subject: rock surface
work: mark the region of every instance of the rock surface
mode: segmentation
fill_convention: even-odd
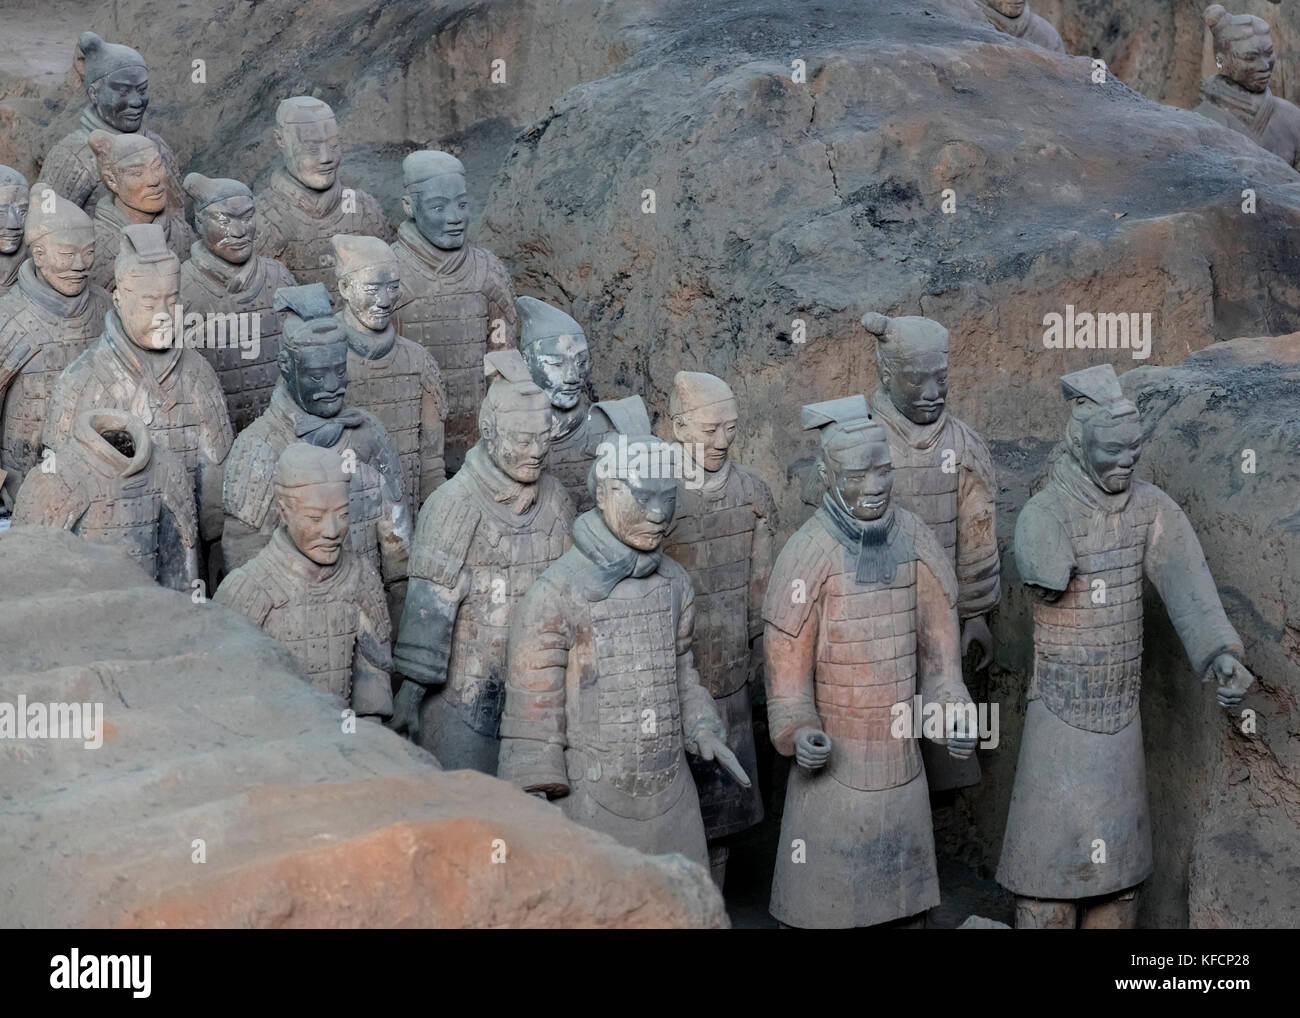
[[[0,535],[0,702],[103,702],[104,742],[97,750],[70,741],[0,741],[0,892],[4,925],[43,927],[719,927],[728,920],[707,871],[678,856],[645,856],[564,819],[559,810],[476,772],[440,772],[430,755],[364,719],[345,734],[339,708],[292,673],[287,653],[224,606],[201,604],[154,585],[119,552],[46,528],[20,528]],[[199,838],[207,861],[194,862]]]

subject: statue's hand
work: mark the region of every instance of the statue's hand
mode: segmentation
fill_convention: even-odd
[[[949,715],[947,723],[946,740],[949,755],[955,759],[962,760],[969,759],[974,752],[978,741],[978,732],[966,732],[965,723],[969,712],[963,711],[944,712]]]
[[[751,781],[735,755],[715,732],[705,731],[698,736],[697,741],[699,756],[705,761],[715,761],[722,767],[743,787],[747,788],[751,786]]]
[[[1254,676],[1246,667],[1231,654],[1223,653],[1216,657],[1212,663],[1212,670],[1220,684],[1217,691],[1218,703],[1225,708],[1239,705],[1249,687],[1254,681]]]
[[[418,742],[420,731],[419,710],[428,689],[408,677],[403,683],[394,699],[394,710],[391,718],[386,725],[396,733],[406,735],[412,742]]]
[[[982,615],[976,615],[966,620],[962,630],[961,639],[961,657],[965,658],[972,644],[979,647],[980,655],[974,666],[975,670],[983,670],[991,664],[993,647],[993,638],[987,624],[986,618]]]
[[[831,753],[832,741],[824,731],[809,726],[798,729],[794,736],[795,759],[798,764],[810,770],[818,770],[825,766]]]

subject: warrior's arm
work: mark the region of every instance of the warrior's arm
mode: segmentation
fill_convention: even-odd
[[[372,568],[364,567],[366,583],[362,592],[357,641],[353,658],[351,706],[358,716],[389,718],[393,713],[393,696],[390,675],[394,665],[390,650],[391,630],[383,592]]]
[[[1055,516],[1041,504],[1042,494],[1032,497],[1017,519],[1014,536],[1014,556],[1023,583],[1029,586],[1035,596],[1045,601],[1055,601],[1064,593],[1076,568],[1074,553],[1069,537]]]
[[[517,348],[519,340],[519,319],[512,282],[503,264],[494,256],[489,254],[491,261],[485,287],[485,294],[488,305],[488,350]],[[499,334],[493,325],[498,319],[504,322],[504,336],[499,342],[492,337]]]
[[[218,376],[209,363],[200,356],[195,356],[191,363],[198,376],[197,381],[201,418],[199,458],[196,487],[199,529],[203,539],[207,541],[216,540],[221,536],[223,524],[222,502],[225,464],[233,443],[233,431],[226,401]]]
[[[695,665],[692,647],[695,621],[694,592],[688,575],[682,570],[680,584],[674,584],[678,589],[680,604],[677,618],[676,641],[676,673],[686,751],[699,756],[698,738],[705,732],[711,732],[724,742],[727,734],[712,697],[702,685]]]
[[[959,477],[956,560],[956,576],[958,587],[958,613],[962,620],[987,613],[1000,602],[1000,562],[996,537],[996,482],[991,457],[979,436],[967,431],[966,450]]]
[[[960,633],[957,612],[948,588],[931,568],[927,561],[917,562],[916,596],[917,656],[920,692],[924,702],[970,702],[970,696],[961,677]]]
[[[1144,570],[1157,589],[1197,676],[1204,677],[1214,659],[1224,652],[1240,659],[1244,654],[1241,640],[1225,613],[1202,549],[1189,520],[1178,505],[1160,491],[1160,503],[1153,521],[1143,563]]]
[[[276,525],[273,518],[259,528],[254,528],[233,515],[225,514],[221,534],[222,559],[228,571],[243,565],[252,560],[269,542]]]
[[[775,539],[777,520],[775,503],[767,486],[759,481],[759,491],[755,501],[756,524],[752,541],[748,609],[748,636],[751,643],[762,636],[764,629],[762,605],[771,578],[775,552]]]
[[[420,473],[417,497],[420,503],[415,508],[416,512],[431,493],[446,480],[445,463],[445,423],[447,399],[441,375],[431,356],[426,353],[425,358],[426,364],[422,380],[421,420],[420,429]]]
[[[770,735],[774,746],[782,755],[789,756],[794,754],[794,737],[799,729],[807,727],[821,730],[822,722],[817,713],[813,683],[817,634],[820,624],[820,607],[814,605],[797,633],[789,633],[769,619],[764,631],[764,670]]]
[[[549,584],[540,581],[527,593],[511,619],[505,704],[500,723],[501,743],[497,776],[528,792],[545,792],[549,797],[561,797],[570,791],[564,757],[566,743],[565,681],[574,630],[565,615],[571,604]]]
[[[393,668],[423,686],[437,686],[446,683],[453,630],[460,603],[468,592],[469,584],[468,570],[462,570],[453,588],[429,579],[413,576],[409,580],[393,655]]]

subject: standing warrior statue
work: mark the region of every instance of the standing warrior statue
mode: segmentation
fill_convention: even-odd
[[[31,190],[35,200],[26,217],[25,237],[29,258],[20,266],[17,284],[0,301],[0,473],[5,473],[3,499],[10,505],[27,472],[35,466],[40,455],[47,402],[62,371],[77,358],[100,336],[111,305],[107,292],[88,283],[94,255],[94,227],[89,217],[73,203],[56,195],[50,186],[38,181]]]
[[[43,179],[57,192],[93,216],[97,204],[106,194],[96,156],[89,143],[90,134],[96,130],[113,134],[139,135],[154,142],[166,168],[166,203],[172,215],[183,221],[184,211],[177,158],[160,136],[142,125],[149,102],[147,68],[141,54],[129,47],[105,42],[93,32],[85,32],[79,38],[76,63],[81,66],[88,103],[82,113],[79,127],[56,143],[47,156],[42,169]]]
[[[344,406],[348,382],[346,334],[333,315],[329,294],[321,283],[280,289],[275,296],[274,310],[286,312],[279,361],[281,376],[266,411],[235,439],[223,489],[224,530],[223,549],[227,569],[242,565],[266,545],[281,522],[270,481],[282,451],[298,441],[339,452],[350,475],[350,545],[359,558],[375,568],[394,597],[400,596],[400,585],[405,581],[410,529],[399,459],[395,448],[380,422],[369,412]]]
[[[7,292],[17,281],[20,266],[28,255],[25,243],[25,223],[29,207],[30,194],[26,177],[7,166],[0,165],[0,296]]]
[[[701,686],[693,659],[694,595],[689,575],[661,550],[663,537],[674,516],[677,486],[672,446],[646,434],[629,436],[622,456],[616,443],[605,444],[589,479],[597,506],[575,520],[572,546],[529,590],[511,622],[506,702],[501,724],[500,777],[531,793],[560,798],[567,817],[650,854],[677,852],[707,866],[706,838],[697,795],[685,754],[718,761],[746,788],[749,778],[726,743],[727,734],[711,695]]]
[[[182,463],[172,452],[152,441],[143,423],[123,410],[86,410],[75,418],[69,439],[54,452],[53,469],[31,471],[19,491],[13,514],[14,525],[35,524],[62,528],[94,543],[120,547],[156,582],[188,594],[198,575],[199,539],[192,484]]]
[[[153,224],[161,228],[168,248],[181,260],[187,259],[194,240],[193,233],[183,219],[169,214],[167,206],[167,184],[166,169],[157,145],[150,138],[137,134],[111,134],[101,131],[93,131],[88,142],[98,159],[102,179],[108,192],[95,208],[95,264],[92,270],[92,281],[110,292],[115,288],[114,267],[123,228],[129,224]]]
[[[497,773],[498,729],[505,688],[506,652],[511,618],[534,581],[569,547],[573,518],[572,506],[558,481],[542,470],[550,440],[551,416],[546,396],[531,380],[517,350],[488,353],[484,367],[491,384],[479,415],[479,441],[468,451],[462,471],[432,494],[421,511],[412,549],[408,595],[395,650],[396,669],[409,678],[398,696],[395,727],[405,728],[447,768]]]
[[[388,717],[392,712],[390,624],[384,593],[377,574],[348,548],[350,480],[339,452],[298,441],[286,447],[275,468],[275,491],[279,523],[270,542],[250,561],[227,575],[213,599],[239,612],[290,650],[311,687],[333,695],[360,716]]]
[[[43,434],[44,445],[56,451],[71,433],[77,414],[88,409],[124,409],[143,422],[153,440],[176,454],[186,468],[196,495],[200,533],[205,543],[219,540],[222,526],[220,495],[224,467],[233,437],[223,395],[215,372],[199,353],[184,346],[175,313],[179,294],[180,264],[175,254],[167,247],[162,229],[155,224],[135,224],[125,227],[115,269],[117,287],[112,296],[112,309],[105,315],[103,335],[61,374],[50,397]]]
[[[1100,365],[1062,376],[1062,391],[1072,408],[1065,439],[1051,454],[1049,480],[1023,509],[1015,529],[1015,557],[1023,580],[1038,599],[1034,611],[1034,672],[997,880],[1016,895],[1018,928],[1130,928],[1135,925],[1138,885],[1152,872],[1152,851],[1139,706],[1143,633],[1143,577],[1152,579],[1198,676],[1212,672],[1219,682],[1218,700],[1225,707],[1239,704],[1253,678],[1243,665],[1241,641],[1225,615],[1198,540],[1182,510],[1158,488],[1132,476],[1143,439],[1137,407],[1125,398],[1111,365]],[[1096,841],[1105,845],[1105,862],[1096,861]]]
[[[350,405],[372,412],[385,427],[401,459],[409,511],[413,519],[429,495],[445,481],[444,437],[447,396],[438,364],[423,346],[398,334],[390,321],[400,287],[399,266],[389,246],[378,238],[342,235],[333,237],[343,309],[336,315],[348,336],[348,398]]]
[[[306,95],[285,99],[277,108],[274,137],[284,159],[273,171],[270,186],[256,194],[256,248],[259,254],[281,261],[301,284],[322,283],[336,296],[332,237],[343,232],[391,237],[393,232],[377,200],[361,189],[342,187],[338,175],[342,152],[338,126],[331,108],[324,102]]]
[[[252,192],[239,181],[190,173],[184,180],[185,191],[193,201],[195,223],[199,235],[181,269],[181,301],[186,310],[223,323],[219,331],[211,325],[200,347],[220,378],[236,433],[241,431],[266,409],[279,376],[280,318],[273,310],[275,290],[296,285],[294,277],[281,262],[253,253],[256,233]]]
[[[1026,0],[976,0],[987,21],[1001,32],[1032,43],[1050,51],[1065,53],[1064,45],[1055,28],[1047,21],[1029,10]]]
[[[927,781],[914,735],[913,696],[919,692],[924,702],[944,704],[946,745],[954,756],[967,757],[974,751],[974,706],[961,680],[956,585],[948,555],[919,516],[891,503],[890,449],[886,431],[869,414],[865,397],[859,395],[803,407],[803,427],[821,429],[821,457],[817,469],[825,493],[820,507],[789,540],[777,558],[763,608],[769,727],[776,750],[797,761],[790,773],[770,905],[771,914],[783,923],[808,929],[868,926],[900,920],[919,926],[925,911],[940,901]]]
[[[877,337],[875,357],[880,386],[871,398],[871,413],[884,426],[889,438],[894,503],[917,515],[932,529],[957,576],[958,613],[962,628],[961,650],[963,658],[972,644],[979,648],[976,670],[986,668],[992,660],[993,639],[985,617],[1000,601],[1000,569],[995,520],[996,481],[992,458],[979,434],[947,410],[949,333],[940,323],[919,316],[890,318],[870,312],[861,319],[866,330]],[[966,787],[979,783],[980,769],[975,754],[963,761],[952,757],[944,747],[928,741],[921,744],[930,792]]]
[[[696,592],[695,659],[702,684],[713,698],[728,734],[728,745],[748,774],[757,773],[749,680],[761,658],[762,602],[771,573],[777,522],[774,502],[768,486],[753,473],[728,457],[737,430],[739,413],[734,393],[722,379],[706,373],[677,372],[669,402],[674,436],[684,456],[695,460],[704,481],[699,487],[679,480],[676,512],[664,544],[664,552],[688,572]],[[692,764],[716,882],[722,887],[729,849],[723,838],[759,823],[764,815],[758,785],[743,789],[716,762]]]
[[[518,321],[510,277],[501,262],[486,249],[465,243],[470,221],[464,167],[458,159],[444,152],[423,150],[410,153],[402,163],[404,192],[401,203],[407,219],[399,226],[393,250],[398,260],[402,288],[393,322],[399,333],[423,345],[433,356],[444,376],[450,399],[446,427],[446,458],[449,471],[458,469],[468,448],[476,441],[475,422],[484,393],[483,358],[487,351],[513,348],[517,345]]]
[[[1300,109],[1290,102],[1274,95],[1268,87],[1276,60],[1268,22],[1251,14],[1228,14],[1222,5],[1214,4],[1205,10],[1204,19],[1212,34],[1217,73],[1203,83],[1197,112],[1244,135],[1260,146],[1281,157],[1294,168],[1300,170]]]

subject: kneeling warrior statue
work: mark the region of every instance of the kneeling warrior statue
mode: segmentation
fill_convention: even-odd
[[[884,427],[870,417],[865,397],[859,395],[803,407],[803,428],[821,430],[821,457],[817,469],[825,493],[820,507],[791,538],[777,557],[763,606],[769,727],[775,748],[798,763],[790,772],[770,904],[771,914],[785,924],[805,928],[843,928],[903,921],[921,926],[924,912],[940,901],[928,787],[915,734],[914,695],[920,693],[923,704],[944,704],[943,738],[954,757],[969,757],[974,750],[974,708],[961,678],[955,580],[948,556],[921,518],[891,503],[890,447]]]
[[[252,560],[225,576],[213,600],[233,608],[290,650],[304,676],[314,688],[333,695],[361,716],[388,717],[392,712],[390,626],[384,592],[376,572],[348,548],[350,476],[338,451],[298,441],[286,448],[275,467],[275,491],[278,525],[270,541]]]
[[[1198,541],[1183,511],[1157,487],[1132,476],[1144,441],[1137,407],[1124,397],[1113,368],[1107,363],[1062,376],[1062,392],[1072,407],[1065,440],[1051,452],[1049,480],[1022,510],[1015,531],[1015,558],[1023,581],[1038,598],[1034,611],[1034,668],[997,881],[1017,895],[1017,928],[1130,928],[1135,925],[1138,885],[1152,872],[1152,849],[1139,704],[1143,634],[1143,578],[1152,579],[1198,676],[1212,672],[1219,682],[1218,700],[1225,707],[1239,703],[1253,678],[1241,662],[1242,643],[1226,616]],[[1097,857],[1097,841],[1105,845],[1104,862]]]
[[[677,487],[672,445],[647,435],[630,435],[625,446],[608,442],[593,465],[589,483],[597,506],[576,518],[572,546],[530,589],[512,620],[499,776],[530,793],[562,798],[561,807],[569,818],[649,854],[678,852],[707,867],[706,837],[697,794],[686,759],[687,752],[721,763],[746,788],[751,782],[726,742],[726,731],[711,696],[701,685],[693,660],[694,594],[689,574],[662,551],[662,539],[674,515]]]

